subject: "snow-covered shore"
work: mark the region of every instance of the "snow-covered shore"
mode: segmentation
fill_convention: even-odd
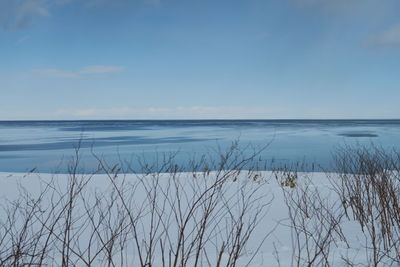
[[[239,258],[236,266],[257,266],[295,266],[297,255],[303,257],[301,266],[315,254],[317,258],[316,263],[325,265],[320,254],[318,254],[319,244],[310,245],[306,248],[303,240],[296,240],[294,227],[307,227],[301,230],[318,231],[323,236],[330,226],[325,227],[320,223],[328,222],[330,218],[303,218],[307,221],[302,225],[294,226],[290,218],[296,214],[290,214],[290,208],[294,209],[293,203],[288,200],[288,196],[294,192],[304,189],[311,194],[318,192],[321,202],[325,204],[325,208],[339,209],[339,198],[333,191],[331,182],[338,174],[312,173],[298,173],[296,177],[296,184],[294,188],[287,186],[282,187],[282,181],[288,178],[285,173],[276,173],[267,171],[251,173],[244,171],[240,173],[233,173],[229,180],[220,197],[224,199],[218,207],[222,211],[223,207],[232,204],[230,208],[234,217],[236,212],[240,212],[241,199],[245,194],[251,194],[251,208],[257,209],[263,206],[262,216],[258,218],[257,224]],[[189,206],[202,190],[208,190],[209,182],[198,182],[202,179],[213,182],[215,177],[224,174],[212,172],[207,174],[203,173],[176,173],[173,178],[178,184],[171,184],[171,174],[141,175],[126,174],[116,177],[98,173],[89,179],[84,192],[81,192],[82,199],[76,202],[75,217],[83,216],[97,207],[95,202],[110,197],[109,201],[117,201],[119,196],[109,195],[115,185],[110,181],[121,179],[122,183],[116,182],[125,190],[135,189],[134,195],[129,195],[129,191],[124,191],[129,200],[136,205],[144,205],[140,208],[134,207],[136,211],[149,208],[149,195],[153,196],[155,201],[162,201],[155,204],[157,210],[163,213],[171,226],[167,229],[176,234],[177,229],[173,218],[177,210],[172,210],[174,204],[166,203],[168,198],[178,193],[182,196],[183,213],[187,214]],[[23,199],[29,194],[30,198],[38,197],[41,192],[48,189],[46,185],[55,183],[58,192],[62,192],[69,188],[69,180],[65,174],[54,175],[41,173],[0,173],[0,200],[4,207]],[[331,266],[344,266],[345,259],[357,263],[369,263],[365,252],[366,240],[359,226],[356,222],[344,218],[340,223],[340,233],[335,233],[326,237],[330,244],[326,249],[329,253],[326,258]],[[211,258],[211,266],[215,266],[212,259],[218,258],[218,247],[210,248],[216,244],[220,244],[219,235],[211,236],[208,243],[204,245],[206,250],[209,245],[208,255],[201,259],[203,265],[207,267]],[[213,227],[220,227],[218,233],[223,233],[227,228],[229,213],[219,217],[217,212],[215,221],[209,224]],[[144,239],[154,218],[147,213],[141,217],[140,232]],[[43,208],[49,208],[54,200],[54,194],[46,194],[42,200],[41,204]],[[162,258],[166,259],[167,255],[157,255],[152,263],[155,266],[162,266]],[[313,242],[316,237],[325,238],[314,231],[308,238],[307,242]],[[188,216],[191,224],[201,223],[194,218],[200,213],[194,213]],[[139,263],[139,259],[134,255],[128,255],[125,260]],[[1,213],[1,222],[6,221],[6,209],[2,208]],[[227,264],[229,260],[229,255],[222,255],[221,262]],[[88,239],[82,230],[80,242],[85,243]],[[185,266],[191,266],[194,259],[190,258]],[[78,175],[79,179],[87,179],[88,175]],[[157,246],[153,253],[161,253]],[[146,183],[137,181],[146,177]],[[179,184],[179,190],[170,188]],[[250,210],[249,215],[254,215],[255,210]],[[144,241],[140,246],[148,246]],[[114,211],[114,207],[110,207],[110,212]],[[166,192],[166,187],[172,191]],[[342,235],[347,240],[341,240]],[[81,201],[85,200],[86,204]]]

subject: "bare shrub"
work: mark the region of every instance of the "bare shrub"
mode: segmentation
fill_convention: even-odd
[[[351,147],[347,146],[340,149],[334,155],[336,165],[339,175],[331,177],[332,184],[341,201],[342,207],[348,219],[357,221],[365,238],[365,252],[367,259],[371,266],[376,266],[384,264],[400,264],[400,154],[395,151],[387,151],[381,148],[375,146],[361,147]]]
[[[341,224],[344,214],[338,202],[331,198],[329,190],[324,190],[318,185],[314,183],[313,179],[306,174],[300,174],[296,171],[280,169],[279,171],[275,171],[275,176],[282,189],[283,196],[288,212],[288,219],[285,225],[289,227],[291,232],[292,250],[292,259],[291,266],[331,266],[335,260],[331,252],[332,247],[337,248],[339,242],[346,244],[346,239],[345,235],[342,231]]]
[[[37,177],[40,188],[36,193],[20,184],[20,193],[16,199],[3,203],[1,212],[0,231],[0,266],[239,266],[250,264],[257,252],[257,246],[252,252],[247,250],[247,245],[260,221],[265,215],[272,198],[264,189],[265,180],[256,167],[247,168],[259,154],[255,153],[245,158],[236,142],[228,151],[220,156],[221,160],[215,162],[204,157],[198,162],[192,162],[192,172],[182,173],[180,168],[175,164],[173,155],[165,156],[161,165],[151,166],[142,162],[142,171],[137,173],[128,166],[117,165],[109,166],[102,158],[95,155],[99,165],[98,170],[91,175],[79,174],[79,147],[70,166],[68,176]],[[267,229],[266,238],[273,229]]]

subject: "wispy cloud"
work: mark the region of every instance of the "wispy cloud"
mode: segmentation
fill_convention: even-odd
[[[21,44],[28,40],[30,38],[28,37],[30,36],[26,35],[20,38],[16,41],[16,44]]]
[[[110,2],[110,0],[86,0],[85,6],[88,7],[92,8],[99,7],[104,5],[108,2]]]
[[[396,1],[392,0],[291,0],[294,5],[299,8],[310,8],[322,11],[349,12],[354,15],[362,12],[366,12],[370,15],[373,15],[374,13],[378,13],[396,6]]]
[[[266,39],[272,36],[271,35],[271,34],[267,32],[262,32],[257,35],[255,37],[256,40],[261,40]]]
[[[86,7],[92,8],[101,7],[106,5],[115,4],[120,4],[132,2],[134,1],[130,0],[85,0],[83,1],[82,1]],[[139,3],[141,3],[140,2],[154,6],[158,7],[161,3],[161,0],[137,0],[134,2]]]
[[[85,67],[79,71],[79,74],[101,74],[108,73],[119,72],[123,70],[123,67],[117,66],[105,66],[100,65],[96,66],[91,66]]]
[[[160,0],[144,0],[145,3],[150,5],[157,6],[155,7],[160,6],[161,2]]]
[[[296,5],[301,8],[313,7],[317,7],[327,9],[336,10],[340,10],[352,8],[358,5],[368,4],[366,3],[368,2],[375,1],[377,0],[361,0],[363,1],[357,0],[293,0]],[[384,0],[379,0],[382,1],[386,1]]]
[[[387,29],[380,33],[375,34],[370,37],[367,41],[369,45],[374,46],[399,46],[400,48],[400,22],[399,24],[393,25],[391,26]]]
[[[57,116],[65,116],[74,118],[91,119],[107,118],[118,119],[201,119],[220,119],[233,118],[238,119],[276,117],[282,112],[282,109],[248,106],[181,106],[177,107],[157,107],[137,108],[127,107],[105,108],[89,108],[70,110],[72,109],[61,109],[56,111]]]
[[[43,17],[47,17],[51,14],[51,10],[58,6],[59,7],[72,3],[77,3],[84,6],[93,8],[110,4],[115,4],[116,1],[123,2],[128,2],[132,0],[83,0],[79,1],[69,0],[0,0],[0,28],[8,30],[20,30],[32,25],[35,20]],[[139,0],[137,1],[155,6],[160,5],[160,0]]]
[[[43,0],[0,0],[0,22],[2,27],[6,29],[10,29],[15,30],[22,29],[30,25],[36,17],[44,17],[49,15],[49,13],[47,1]]]
[[[315,5],[320,4],[321,0],[294,0],[295,4],[299,7],[304,7],[311,6]]]
[[[84,67],[77,71],[72,71],[57,69],[34,69],[33,72],[40,74],[40,75],[52,78],[78,78],[91,77],[102,74],[114,73],[122,71],[124,68],[120,66],[110,66],[96,65],[94,66],[90,66]]]

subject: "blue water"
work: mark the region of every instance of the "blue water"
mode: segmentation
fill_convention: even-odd
[[[400,120],[206,120],[162,121],[0,121],[0,172],[25,172],[34,168],[41,172],[66,172],[68,163],[74,153],[74,148],[80,143],[82,170],[90,171],[96,168],[98,163],[92,154],[102,157],[111,164],[121,161],[135,166],[138,156],[152,163],[160,160],[161,155],[179,151],[176,157],[176,163],[184,165],[190,159],[198,157],[205,153],[217,159],[216,149],[224,150],[235,140],[239,139],[246,155],[251,153],[256,149],[269,145],[261,154],[263,160],[281,164],[289,164],[300,161],[315,164],[324,168],[329,168],[333,165],[331,153],[340,146],[360,144],[368,145],[372,143],[387,148],[400,148]]]

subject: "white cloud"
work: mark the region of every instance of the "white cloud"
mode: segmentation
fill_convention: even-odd
[[[99,7],[107,3],[107,2],[111,2],[108,0],[87,0],[86,3],[86,7],[90,7],[92,8]]]
[[[282,114],[283,110],[281,109],[265,107],[243,106],[181,106],[177,107],[158,107],[136,108],[128,107],[106,108],[88,108],[71,110],[69,109],[61,109],[56,112],[57,116],[64,116],[79,119],[236,119],[257,118],[280,117],[279,114]]]
[[[336,9],[340,10],[349,8],[353,8],[358,5],[359,6],[365,4],[369,3],[367,2],[386,1],[384,0],[293,0],[297,6],[302,8],[311,7],[319,7],[331,9]]]
[[[74,0],[55,0],[55,3],[60,5],[67,4],[73,1]]]
[[[52,78],[76,78],[93,77],[97,75],[103,74],[114,73],[122,71],[124,68],[120,66],[106,66],[101,65],[97,66],[88,66],[81,69],[77,71],[70,71],[58,69],[34,69],[33,72],[40,74],[40,75]]]
[[[397,25],[393,25],[384,31],[380,33],[374,35],[369,38],[368,43],[373,46],[400,46],[400,24],[395,24]]]
[[[16,41],[17,44],[21,44],[28,40],[30,38],[28,37],[30,36],[26,35],[20,38]]]
[[[349,13],[349,15],[356,15],[362,13],[366,13],[369,17],[374,16],[381,14],[385,14],[397,6],[396,0],[291,0],[294,5],[299,8],[309,8],[321,11],[337,12],[342,13]]]
[[[50,11],[56,7],[60,7],[72,3],[76,3],[88,7],[97,7],[105,5],[115,4],[115,2],[129,2],[132,0],[82,0],[78,1],[70,0],[0,0],[0,28],[11,30],[18,30],[23,29],[31,25],[36,19],[49,16],[51,12]],[[160,3],[160,0],[138,0],[138,2],[146,3],[157,7]]]
[[[263,32],[259,33],[258,35],[256,35],[254,39],[259,40],[267,39],[267,38],[271,37],[271,34],[267,32]]]
[[[123,67],[117,66],[105,66],[100,65],[96,66],[91,66],[85,67],[78,73],[83,74],[101,74],[108,73],[119,72],[123,70]]]
[[[85,0],[83,1],[85,6],[90,8],[94,8],[112,4],[121,4],[126,3],[133,2],[132,0]],[[161,3],[161,0],[136,0],[135,2],[140,3],[140,2],[154,6],[158,7]]]
[[[322,3],[321,2],[321,0],[294,0],[295,4],[299,7],[303,7],[312,6],[318,4]]]
[[[3,28],[15,30],[16,29],[21,29],[29,26],[36,17],[44,17],[49,15],[49,13],[47,1],[43,0],[0,0],[0,23]]]

